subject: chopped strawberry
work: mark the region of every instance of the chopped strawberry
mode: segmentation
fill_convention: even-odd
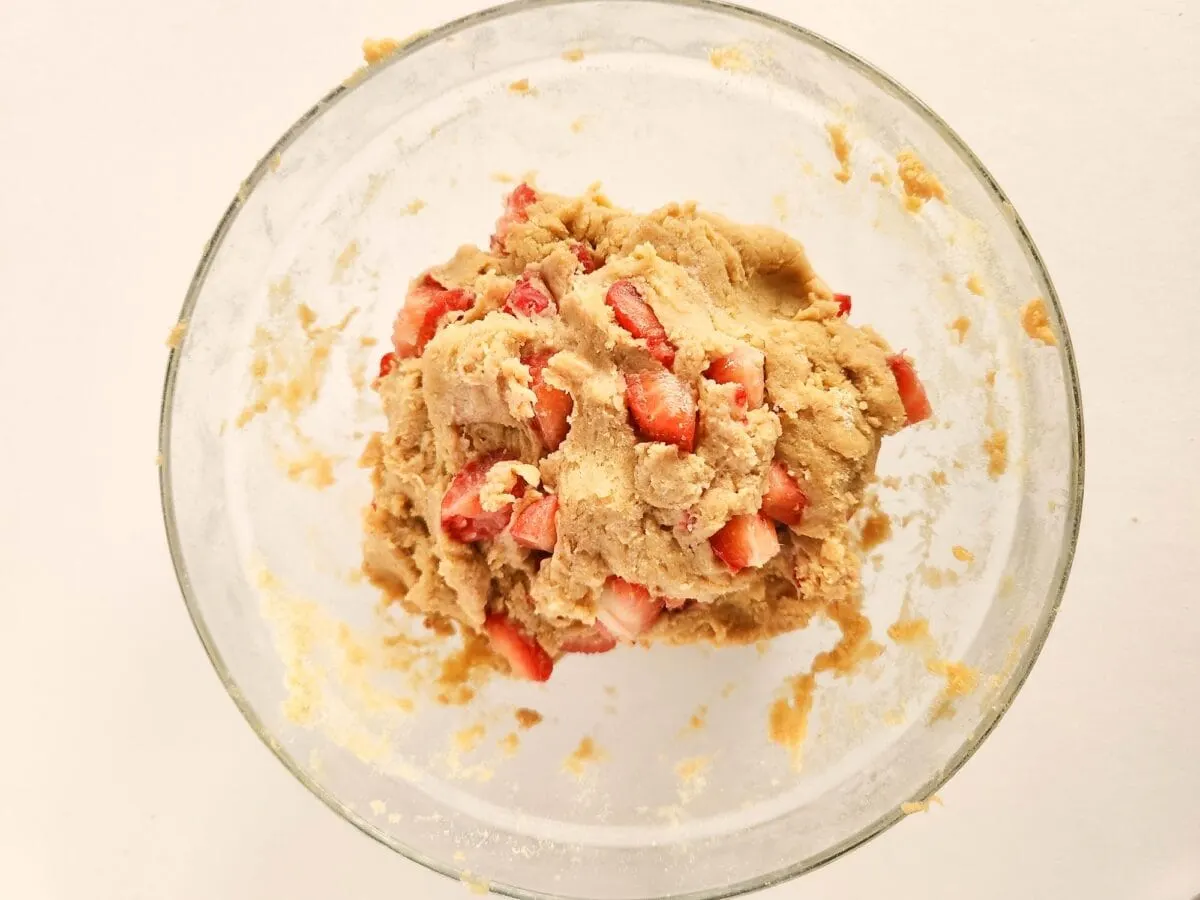
[[[761,514],[782,523],[795,526],[801,523],[808,500],[806,495],[798,482],[788,471],[786,465],[777,460],[772,463],[768,473],[766,492],[762,499]]]
[[[467,463],[452,481],[443,498],[440,510],[442,527],[448,536],[457,541],[466,543],[495,537],[507,526],[511,516],[511,504],[492,512],[483,510],[480,498],[480,491],[492,466],[501,460],[500,456],[493,454]]]
[[[762,352],[748,345],[736,347],[732,352],[713,361],[704,373],[706,377],[718,383],[727,384],[740,384],[745,390],[745,400],[750,408],[756,408],[762,405],[765,393],[764,356]]]
[[[496,229],[491,239],[491,249],[495,252],[503,252],[506,239],[513,226],[528,219],[527,207],[537,201],[537,194],[527,183],[520,183],[507,197],[505,203],[505,212],[501,215],[496,224]]]
[[[533,637],[529,636],[522,626],[503,613],[494,613],[487,616],[484,627],[494,650],[507,660],[514,676],[543,683],[548,680],[553,671],[553,660]]]
[[[517,543],[528,548],[548,552],[553,552],[557,538],[557,530],[556,521],[559,503],[559,497],[553,495],[540,498],[523,509],[517,516],[511,527],[511,534]]]
[[[839,306],[838,316],[849,316],[852,306],[852,299],[851,295],[842,293],[834,293],[833,297]]]
[[[715,554],[735,572],[747,567],[761,567],[779,552],[780,546],[774,523],[762,514],[735,516],[710,539],[710,544]]]
[[[662,600],[653,598],[644,586],[628,582],[616,576],[611,576],[606,580],[597,600],[597,619],[615,636],[628,640],[634,640],[651,626],[661,613],[664,605]]]
[[[580,242],[575,242],[570,246],[573,252],[581,264],[582,270],[585,274],[593,272],[599,267],[600,263],[595,253],[587,244]]]
[[[504,302],[503,310],[515,316],[531,317],[544,312],[554,310],[555,305],[548,288],[540,276],[527,272],[520,276]]]
[[[676,349],[652,308],[647,304],[634,284],[627,280],[619,280],[610,287],[606,295],[606,303],[613,309],[617,323],[636,338],[644,340],[651,355],[669,369],[673,365]]]
[[[690,452],[694,449],[697,429],[697,404],[688,386],[679,378],[667,371],[653,371],[626,375],[626,400],[636,429],[645,440],[673,444],[683,450]]]
[[[388,352],[381,357],[379,367],[379,377],[383,378],[397,367],[399,360],[395,352]]]
[[[888,357],[887,361],[893,373],[906,415],[906,424],[912,425],[928,419],[932,414],[932,409],[923,385],[916,372],[911,360],[902,354],[897,354]]]
[[[535,396],[533,428],[549,451],[557,450],[569,432],[569,417],[573,410],[574,401],[570,394],[546,383],[543,378],[543,370],[556,351],[550,350],[528,354],[522,357],[522,361],[531,371],[531,387]]]
[[[590,630],[576,633],[565,638],[561,645],[561,650],[565,653],[573,653],[594,654],[607,652],[615,648],[617,644],[617,640],[602,623],[596,622]]]
[[[436,332],[443,316],[449,312],[468,310],[474,303],[473,295],[461,289],[447,289],[427,273],[417,284],[410,289],[404,305],[396,319],[393,332],[393,344],[398,358],[419,357]]]

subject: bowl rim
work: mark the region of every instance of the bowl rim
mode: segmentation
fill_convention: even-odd
[[[1085,465],[1082,402],[1076,358],[1060,301],[1045,263],[1021,217],[988,169],[958,134],[940,116],[893,77],[846,48],[806,28],[776,16],[720,0],[626,0],[651,5],[690,8],[751,21],[822,50],[876,84],[920,116],[973,173],[1001,210],[1042,289],[1061,338],[1058,354],[1065,381],[1071,440],[1067,509],[1062,542],[1051,589],[1039,623],[996,703],[944,766],[914,795],[924,799],[937,791],[975,754],[1009,709],[1039,657],[1060,608],[1076,550],[1082,515]],[[370,837],[404,857],[450,879],[461,880],[467,872],[429,857],[399,842],[354,811],[309,776],[268,730],[229,672],[198,607],[179,539],[171,482],[170,443],[175,382],[182,357],[181,346],[170,351],[162,392],[158,439],[160,500],[173,568],[191,621],[218,677],[255,734],[297,780],[328,807]],[[513,0],[460,17],[411,39],[385,60],[360,70],[333,88],[297,119],[259,160],[225,211],[204,248],[185,295],[178,321],[188,321],[202,291],[211,265],[245,202],[270,170],[273,159],[297,140],[320,115],[358,86],[416,50],[483,23],[530,10],[598,2],[594,0]],[[876,837],[907,816],[898,808],[820,853],[777,870],[719,888],[672,895],[667,900],[721,900],[774,886],[821,867]],[[505,884],[489,884],[491,892],[520,900],[557,900],[554,896]]]

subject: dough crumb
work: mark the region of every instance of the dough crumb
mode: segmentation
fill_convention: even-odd
[[[736,46],[714,47],[709,54],[710,64],[715,68],[726,71],[735,72],[744,72],[750,70],[751,64],[742,49]]]
[[[390,56],[400,47],[400,42],[392,38],[365,38],[362,43],[362,56],[367,65],[373,65]]]
[[[415,215],[427,206],[426,202],[419,198],[411,200],[406,206],[402,208],[401,213],[405,215]]]
[[[711,764],[711,757],[703,756],[698,756],[681,760],[675,767],[675,772],[680,782],[678,793],[680,802],[686,804],[692,800],[703,791],[707,784],[706,772]]]
[[[869,176],[869,180],[882,186],[888,188],[892,185],[893,181],[892,173],[886,168],[880,168],[875,171]]]
[[[902,803],[900,809],[903,814],[908,815],[925,812],[929,811],[932,804],[943,805],[941,798],[935,794],[922,801],[914,801]]]
[[[1043,298],[1035,297],[1029,301],[1020,308],[1020,319],[1022,327],[1028,336],[1033,339],[1049,346],[1056,346],[1058,342],[1050,326],[1050,322]]]
[[[941,695],[932,712],[931,720],[936,721],[952,716],[954,712],[954,701],[973,692],[979,684],[979,675],[976,670],[959,661],[950,661],[942,659],[931,659],[926,662],[926,668],[931,673],[942,677],[946,680]]]
[[[1008,437],[1006,432],[1002,430],[994,430],[990,436],[984,441],[983,446],[988,458],[988,465],[987,470],[990,477],[996,478],[1004,474],[1007,469],[1007,449]]]
[[[498,171],[492,173],[489,177],[494,181],[505,184],[516,182],[516,177],[506,172]]]
[[[970,328],[971,323],[970,319],[965,316],[960,316],[951,322],[948,328],[956,333],[957,337],[957,343],[962,344],[965,340],[966,336]]]
[[[299,456],[292,458],[281,457],[277,462],[290,480],[321,490],[333,485],[335,481],[333,470],[336,460],[308,445]]]
[[[429,29],[421,29],[402,39],[388,38],[367,38],[363,40],[361,48],[364,61],[369,67],[386,59],[402,48],[429,34]]]
[[[476,748],[486,733],[486,727],[481,723],[477,723],[469,727],[461,730],[454,735],[454,745],[456,750],[463,753],[468,753]]]
[[[961,545],[954,545],[951,551],[954,558],[962,562],[969,563],[973,562],[975,557],[973,553]]]
[[[692,730],[700,730],[704,728],[706,724],[708,711],[707,705],[700,705],[689,719],[688,727]]]
[[[156,454],[156,465],[161,468],[164,464],[165,460],[161,451]]]
[[[476,876],[468,870],[464,870],[459,879],[467,886],[471,893],[479,895],[487,895],[490,891],[491,886],[489,881]]]
[[[566,759],[563,766],[566,771],[578,777],[582,777],[589,763],[600,763],[607,758],[605,752],[596,745],[592,737],[586,735]]]
[[[879,510],[873,510],[863,523],[860,541],[861,548],[865,551],[869,551],[888,539],[892,536],[892,528],[890,516]]]
[[[839,169],[834,172],[834,177],[843,184],[848,182],[852,176],[850,161],[851,145],[846,135],[846,126],[842,123],[827,123],[825,127],[829,137],[833,152],[839,164]]]
[[[939,486],[944,486],[948,483],[948,479],[944,471],[940,470],[934,470],[931,474],[931,480],[934,485]]]
[[[570,123],[570,130],[576,134],[581,133],[585,126],[585,116],[579,116]]]
[[[906,208],[913,212],[918,211],[927,200],[936,198],[944,203],[946,199],[945,189],[937,177],[926,169],[925,164],[910,147],[897,154],[898,172],[906,197],[905,202]]]
[[[170,331],[165,342],[166,346],[171,349],[177,349],[181,346],[189,324],[189,319],[182,319],[175,324]]]
[[[788,684],[791,693],[790,697],[783,697],[775,701],[770,710],[768,722],[768,733],[771,741],[784,747],[791,756],[793,768],[798,771],[802,763],[802,747],[807,734],[809,714],[812,708],[815,679],[811,673],[790,678]]]
[[[901,618],[888,627],[888,635],[896,644],[913,644],[922,643],[930,639],[929,625],[926,618]]]
[[[528,78],[523,78],[509,84],[508,89],[511,93],[522,95],[536,95],[537,91],[529,82]]]
[[[280,168],[282,161],[281,153],[276,152],[268,159],[268,170],[275,173]]]
[[[564,51],[561,55],[562,59],[571,62],[577,62],[583,60],[585,55],[583,50],[579,48],[571,48]]]
[[[369,805],[373,814],[381,816],[385,814],[387,810],[386,803],[383,801],[377,799],[370,801]]]
[[[966,280],[965,284],[969,292],[978,296],[984,296],[986,292],[984,285],[979,275],[972,273]]]
[[[514,756],[519,748],[520,742],[519,736],[515,732],[511,732],[499,741],[499,746],[506,757]]]
[[[515,710],[515,717],[518,724],[521,729],[526,730],[530,729],[543,722],[543,717],[541,713],[533,709],[521,707]]]

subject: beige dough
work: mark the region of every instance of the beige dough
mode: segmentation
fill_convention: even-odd
[[[419,358],[402,360],[377,383],[389,427],[370,441],[363,463],[373,469],[375,498],[366,520],[365,571],[408,609],[442,629],[452,622],[478,632],[487,614],[505,611],[555,656],[565,635],[595,622],[597,592],[614,573],[668,600],[667,609],[640,639],[644,641],[738,643],[755,641],[804,626],[818,611],[858,609],[860,564],[848,525],[874,469],[881,438],[905,426],[905,411],[887,361],[889,346],[872,329],[850,325],[797,242],[775,229],[739,225],[686,204],[671,204],[644,216],[618,209],[595,190],[582,198],[543,194],[506,236],[503,254],[467,246],[429,273],[444,286],[472,291],[475,305],[447,318]],[[618,278],[635,283],[677,348],[673,372],[695,390],[700,413],[695,453],[640,439],[629,421],[622,374],[657,366],[644,343],[617,324],[604,296]],[[513,515],[547,492],[558,496],[557,542],[552,555],[523,550],[507,531],[477,545],[453,542],[440,527],[439,508],[450,481],[465,463],[496,450],[522,463],[489,480],[487,496],[492,505],[510,489],[518,492]],[[771,463],[778,458],[799,479],[810,504],[799,527],[778,526],[783,550],[764,566],[733,573],[711,551],[708,539],[733,516],[758,512]],[[522,353],[531,348],[557,350],[543,376],[574,399],[569,434],[558,450],[546,455],[531,425],[534,397]],[[733,350],[741,341],[765,353],[766,402],[740,419],[733,414],[734,389],[701,376],[712,359]],[[517,276],[528,269],[539,274],[556,301],[558,313],[526,319],[500,310]],[[589,275],[581,272],[571,248],[576,241],[588,245],[603,264]]]

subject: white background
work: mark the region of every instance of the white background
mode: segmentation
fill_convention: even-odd
[[[154,441],[167,335],[204,242],[250,166],[302,111],[356,66],[363,36],[404,35],[476,8],[472,0],[361,2],[341,0],[111,0],[105,3],[0,1],[0,349],[0,897],[178,900],[464,898],[465,887],[426,872],[359,834],[305,792],[255,739],[220,686],[187,620],[167,557],[158,509]],[[769,900],[832,898],[1188,900],[1200,892],[1200,232],[1200,4],[1183,0],[812,2],[767,1],[755,4],[820,32],[881,66],[937,109],[991,167],[1038,241],[1062,296],[1079,355],[1087,424],[1088,481],[1082,540],[1065,604],[1045,652],[1012,712],[942,795],[946,802],[816,873],[762,895]]]

